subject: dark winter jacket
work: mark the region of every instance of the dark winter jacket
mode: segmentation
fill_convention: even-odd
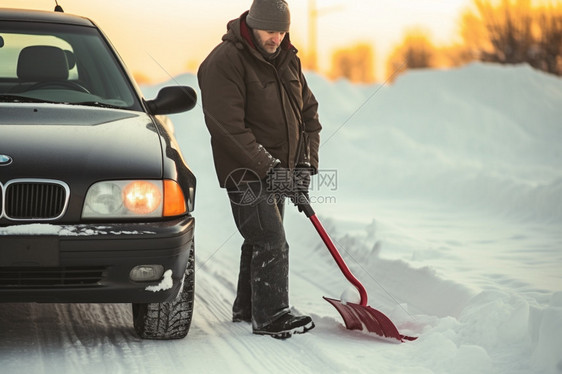
[[[300,60],[297,56],[297,50],[291,45],[288,33],[280,46],[280,53],[272,63],[268,62],[254,46],[250,30],[245,22],[246,12],[239,18],[229,22],[221,43],[212,51],[199,68],[198,79],[202,94],[202,101],[206,124],[211,135],[211,141],[216,171],[221,187],[235,187],[228,177],[236,170],[250,170],[263,180],[276,159],[283,167],[293,168],[300,162],[307,161],[317,170],[318,164],[319,133],[321,129],[317,112],[318,103],[309,88],[302,72]],[[303,149],[299,156],[297,148]],[[304,142],[304,146],[299,146],[300,141]]]

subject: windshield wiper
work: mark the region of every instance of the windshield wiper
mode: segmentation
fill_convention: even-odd
[[[0,95],[0,102],[19,103],[58,103],[56,102],[46,100],[23,96],[15,95]]]
[[[103,108],[120,109],[126,109],[124,107],[105,103],[97,101],[75,102],[58,102],[24,96],[14,95],[0,95],[0,102],[17,103],[49,103],[58,104],[77,105],[99,107]]]
[[[126,109],[122,107],[110,104],[104,103],[97,101],[89,101],[85,102],[77,102],[67,103],[73,105],[78,105],[89,106],[106,108],[117,109]]]

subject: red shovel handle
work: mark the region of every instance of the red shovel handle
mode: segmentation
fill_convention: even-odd
[[[362,306],[367,306],[368,299],[366,290],[360,282],[352,273],[338,251],[336,247],[327,233],[318,219],[314,211],[310,205],[307,198],[303,195],[299,195],[298,208],[303,211],[313,224],[341,271],[349,282],[355,286],[359,293],[361,300],[359,304]]]

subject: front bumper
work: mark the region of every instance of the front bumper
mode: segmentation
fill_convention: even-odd
[[[176,297],[180,289],[189,257],[194,248],[194,217],[183,217],[171,221],[144,223],[68,225],[60,226],[39,224],[4,227],[0,227],[0,302],[54,302],[87,303],[150,303],[171,301]],[[130,270],[137,265],[161,264],[165,272],[172,269],[172,284],[160,280],[153,282],[135,282],[129,279]]]

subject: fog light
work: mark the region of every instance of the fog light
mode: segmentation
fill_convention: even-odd
[[[162,265],[140,265],[134,267],[130,272],[130,279],[133,281],[153,281],[161,279],[164,272],[164,269]]]

